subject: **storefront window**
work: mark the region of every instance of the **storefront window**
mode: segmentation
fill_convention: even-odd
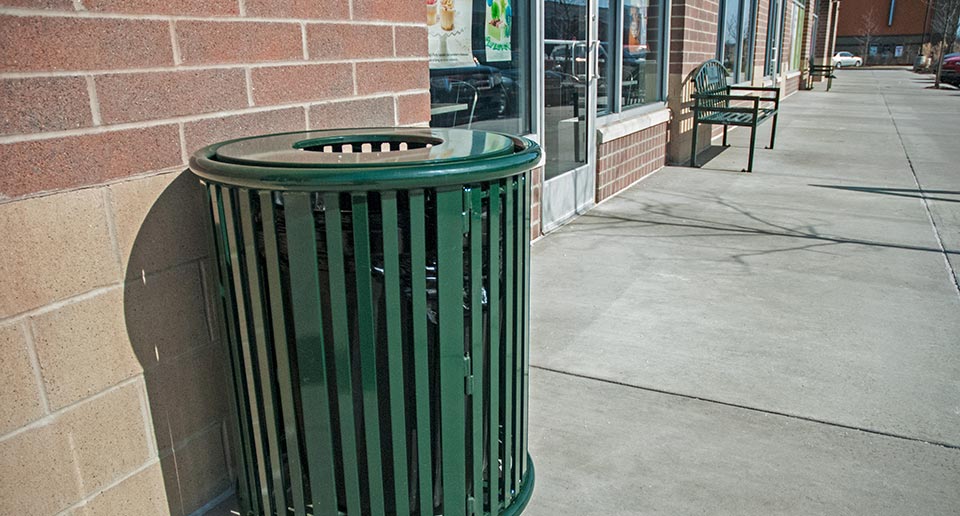
[[[428,32],[431,102],[431,127],[457,127],[497,131],[515,134],[531,133],[531,41],[530,26],[531,0],[426,0],[426,17]]]
[[[789,70],[794,71],[800,69],[802,49],[802,37],[805,27],[805,22],[806,14],[802,4],[793,3],[791,34],[791,54],[789,66]]]
[[[734,82],[742,82],[750,80],[752,76],[754,50],[753,45],[753,23],[756,0],[724,0],[721,6],[720,18],[722,26],[719,31],[718,58],[731,73]]]
[[[771,76],[779,74],[781,61],[780,56],[783,39],[783,21],[784,17],[783,0],[771,0],[768,25],[767,44],[767,50],[765,58],[765,76]]]
[[[661,54],[661,0],[624,0],[624,12],[622,58],[622,104],[624,108],[637,106],[660,100],[661,96],[660,66]]]
[[[599,14],[598,29],[598,38],[600,42],[598,61],[597,104],[597,115],[609,114],[613,108],[613,99],[609,92],[614,85],[611,82],[614,76],[616,66],[614,53],[609,51],[617,46],[614,41],[616,22],[616,6],[608,1],[598,3]]]

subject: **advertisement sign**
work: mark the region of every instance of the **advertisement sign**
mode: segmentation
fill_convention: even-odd
[[[903,55],[904,46],[900,45],[899,45],[895,47],[895,57],[902,57]]]
[[[511,51],[511,37],[513,13],[510,0],[486,0],[485,34],[484,34],[486,57],[486,62],[507,61],[512,60]]]
[[[429,67],[434,69],[464,66],[470,66],[474,64],[471,36],[472,8],[472,0],[426,0],[428,33],[428,45]]]

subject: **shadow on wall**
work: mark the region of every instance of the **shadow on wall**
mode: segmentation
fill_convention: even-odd
[[[690,154],[690,140],[692,136],[693,117],[692,110],[693,102],[692,95],[695,90],[693,82],[693,77],[699,69],[699,65],[684,75],[671,77],[668,94],[668,104],[672,113],[668,132],[667,159],[668,164],[679,166],[689,166]],[[699,126],[698,150],[703,151],[711,146],[711,139],[714,134],[713,126],[703,125]]]
[[[169,508],[172,515],[188,515],[230,489],[233,477],[229,441],[230,394],[228,353],[220,329],[215,282],[207,283],[216,273],[210,241],[211,231],[205,191],[196,178],[187,171],[138,180],[139,201],[151,207],[145,217],[129,252],[124,291],[124,309],[129,340],[143,368],[155,435],[161,463]]]

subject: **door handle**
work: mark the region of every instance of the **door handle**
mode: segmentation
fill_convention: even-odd
[[[591,59],[593,64],[593,68],[590,77],[590,81],[598,80],[600,76],[599,71],[599,40],[595,40],[590,43],[589,48]]]

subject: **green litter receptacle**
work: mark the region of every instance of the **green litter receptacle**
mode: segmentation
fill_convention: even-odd
[[[388,128],[296,132],[231,140],[201,149],[190,159],[190,168],[208,189],[217,249],[220,289],[232,365],[237,417],[238,496],[242,511],[250,515],[377,516],[455,516],[520,514],[534,487],[534,468],[527,451],[529,304],[530,171],[540,159],[540,147],[526,139],[488,132],[454,129]]]

